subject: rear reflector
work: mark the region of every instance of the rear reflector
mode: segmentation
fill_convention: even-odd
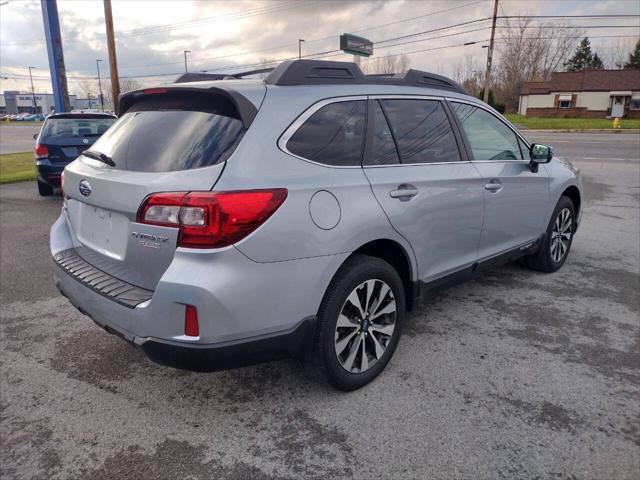
[[[48,149],[46,146],[40,144],[36,144],[36,146],[34,150],[36,158],[43,158],[48,157],[49,154]]]
[[[192,305],[185,305],[185,316],[184,333],[186,336],[199,337],[199,327],[197,311],[196,307]]]
[[[259,190],[220,192],[173,192],[153,194],[145,199],[137,213],[137,222],[147,224],[179,228],[178,246],[193,248],[218,248],[234,244],[247,236],[261,225],[277,210],[287,197],[287,189],[267,189]]]

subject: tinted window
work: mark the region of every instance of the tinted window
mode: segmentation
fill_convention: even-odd
[[[101,135],[106,132],[109,128],[116,120],[115,118],[54,118],[47,119],[42,130],[42,137],[55,137],[78,136],[88,137]]]
[[[378,101],[374,101],[370,103],[370,115],[373,115],[372,131],[369,138],[371,143],[367,150],[367,154],[364,163],[368,165],[381,165],[396,164],[400,162],[394,141],[387,121]]]
[[[116,164],[115,168],[135,171],[158,172],[184,170],[209,166],[225,161],[229,158],[241,140],[245,132],[243,124],[238,118],[234,106],[227,100],[210,94],[204,95],[189,95],[184,97],[174,94],[169,96],[153,95],[135,104],[114,124],[112,128],[93,145],[92,150],[109,155]]]
[[[453,103],[453,110],[460,120],[472,150],[475,160],[515,160],[522,159],[517,137],[513,131],[492,114],[484,110],[467,104]]]
[[[365,101],[346,101],[329,104],[321,108],[305,121],[288,141],[286,146],[290,152],[301,157],[323,164],[339,166],[349,166],[360,165],[365,127]]]
[[[461,159],[453,131],[443,108],[439,101],[423,100],[383,100],[382,104],[391,125],[391,129],[398,146],[401,163],[427,163],[460,161]]]

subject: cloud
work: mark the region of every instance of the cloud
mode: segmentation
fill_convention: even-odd
[[[155,74],[180,73],[184,69],[183,50],[191,50],[188,59],[191,70],[211,70],[234,67],[238,70],[259,62],[262,58],[279,59],[297,56],[298,38],[304,38],[303,54],[338,50],[339,33],[353,32],[371,39],[374,42],[491,16],[493,0],[445,0],[423,1],[416,0],[362,1],[311,0],[165,1],[113,0],[113,10],[119,72],[124,77],[136,76],[143,83],[163,82],[172,77],[139,77]],[[40,2],[36,0],[14,1],[0,7],[0,68],[3,75],[13,77],[0,82],[0,89],[28,89],[27,65],[37,66],[35,82],[37,90],[49,90],[48,67]],[[107,77],[108,69],[103,4],[100,0],[58,0],[65,59],[71,92],[96,76],[96,59],[102,59],[102,74]],[[439,35],[435,33],[375,45],[375,57],[408,52],[412,67],[451,75],[455,64],[470,56],[479,64],[484,63],[486,54],[479,43],[462,47],[465,42],[481,42],[489,38],[489,21],[475,25],[486,29],[447,37],[424,40]],[[524,0],[501,0],[501,13],[511,15],[526,12],[533,14],[604,13],[639,13],[638,3],[618,0],[604,2]],[[470,26],[440,32],[440,35],[473,30]],[[333,60],[351,60],[352,56],[341,54],[329,58]],[[402,41],[405,45],[389,46]]]

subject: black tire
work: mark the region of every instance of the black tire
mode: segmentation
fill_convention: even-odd
[[[37,184],[38,192],[40,196],[51,196],[54,192],[54,188],[48,184],[43,182],[39,180],[37,180]]]
[[[405,311],[405,294],[402,280],[393,266],[379,258],[356,254],[348,259],[335,275],[324,296],[318,314],[318,319],[314,349],[314,362],[327,381],[338,389],[346,391],[358,389],[371,381],[383,371],[396,349],[402,330]],[[365,329],[360,326],[363,338],[358,341],[364,343],[363,349],[371,348],[376,356],[371,359],[371,366],[360,372],[347,371],[342,365],[336,352],[338,315],[346,308],[348,298],[362,283],[374,280],[372,289],[371,302],[367,310],[371,309],[371,324],[368,313]],[[385,321],[390,323],[396,318],[391,336],[375,331],[375,341],[373,332],[369,327],[375,330],[373,320],[378,309],[383,310],[395,300],[395,314],[385,314]],[[378,359],[374,342],[385,347]],[[358,348],[360,357],[352,363],[358,362],[363,366],[362,351]],[[392,295],[382,293],[386,283]],[[352,348],[359,335],[356,335],[351,342]],[[375,291],[379,293],[375,299]]]
[[[543,243],[537,253],[530,256],[526,257],[526,264],[532,269],[547,273],[555,272],[563,266],[569,254],[576,225],[576,217],[574,204],[568,196],[562,196],[559,200],[555,208],[548,225]],[[571,215],[570,226],[570,235],[566,249],[559,260],[554,258],[552,249],[553,245],[554,226],[559,216],[565,209],[569,210]]]

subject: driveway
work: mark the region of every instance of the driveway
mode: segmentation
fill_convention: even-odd
[[[380,378],[359,391],[343,394],[318,383],[308,369],[294,361],[281,361],[225,372],[198,375],[152,364],[142,353],[100,329],[56,293],[51,280],[53,265],[48,253],[48,230],[60,208],[60,198],[38,198],[33,183],[0,186],[0,412],[0,473],[2,478],[113,479],[135,478],[318,479],[350,478],[411,479],[633,479],[640,473],[640,150],[635,135],[537,134],[535,140],[556,145],[556,154],[568,156],[583,172],[587,196],[583,220],[566,265],[556,274],[544,275],[512,264],[428,298],[410,315],[395,357]]]

